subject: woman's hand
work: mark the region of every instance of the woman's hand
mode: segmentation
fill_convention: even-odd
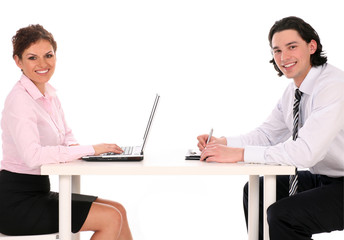
[[[93,145],[94,151],[95,149],[95,154],[93,155],[98,155],[104,153],[110,152],[117,153],[122,153],[123,151],[120,147],[115,144],[107,144],[103,143],[101,144]]]
[[[200,151],[203,151],[207,144],[206,143],[209,135],[208,134],[204,134],[197,137],[198,141],[198,145],[197,145]],[[208,144],[216,144],[227,145],[227,139],[225,137],[217,138],[213,136],[212,136]]]

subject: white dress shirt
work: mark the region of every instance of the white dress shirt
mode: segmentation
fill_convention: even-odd
[[[297,140],[294,142],[291,138],[293,126],[293,112],[294,92],[296,88],[293,82],[288,86],[279,102],[266,121],[259,127],[250,133],[237,137],[230,137],[226,139],[229,147],[244,147],[244,161],[250,163],[261,163],[272,164],[293,165],[299,168],[309,168],[312,173],[326,175],[332,177],[344,176],[344,72],[329,64],[325,64],[322,66],[312,68],[302,83],[299,89],[303,93],[300,105],[300,127]]]

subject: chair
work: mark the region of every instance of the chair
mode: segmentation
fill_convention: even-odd
[[[58,240],[59,238],[58,233],[52,234],[37,235],[21,236],[10,236],[4,235],[0,233],[0,240]]]

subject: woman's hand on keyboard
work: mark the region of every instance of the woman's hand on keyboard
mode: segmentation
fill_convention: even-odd
[[[93,155],[97,155],[110,152],[117,153],[122,153],[123,151],[120,147],[115,144],[109,144],[103,143],[101,144],[93,145],[94,151],[95,149],[95,154]]]

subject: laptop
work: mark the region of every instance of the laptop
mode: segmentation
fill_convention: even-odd
[[[143,142],[141,146],[131,146],[121,147],[124,152],[120,154],[114,153],[106,153],[99,155],[92,155],[84,156],[80,159],[87,161],[140,161],[144,159],[144,150],[147,143],[148,136],[150,131],[157,107],[159,102],[160,97],[157,93],[151,112],[145,132],[143,138]]]

